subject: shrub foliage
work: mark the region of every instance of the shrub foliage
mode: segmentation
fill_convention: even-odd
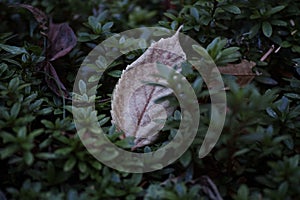
[[[56,60],[52,64],[67,90],[71,92],[77,71],[82,61],[92,48],[108,37],[115,33],[142,26],[160,26],[175,30],[183,24],[183,32],[194,39],[205,48],[218,66],[225,66],[246,59],[257,63],[252,72],[260,74],[251,82],[241,88],[233,75],[224,75],[228,104],[226,122],[221,136],[217,144],[207,157],[199,159],[197,155],[210,120],[208,91],[200,75],[194,72],[191,66],[186,66],[183,72],[193,86],[200,103],[201,115],[199,133],[192,145],[178,161],[158,171],[142,174],[132,174],[120,172],[109,168],[99,162],[88,153],[76,133],[71,111],[71,101],[54,93],[45,81],[45,77],[56,78],[38,68],[39,64],[46,60],[44,38],[34,17],[28,10],[9,6],[12,4],[29,2],[14,0],[5,0],[0,3],[0,162],[0,199],[173,199],[234,199],[238,200],[255,199],[297,199],[300,194],[300,121],[300,67],[300,2],[289,0],[285,1],[249,0],[185,0],[164,1],[154,0],[147,2],[136,0],[123,0],[113,1],[105,0],[83,1],[77,0],[55,1],[37,0],[31,1],[30,5],[42,9],[55,23],[68,22],[76,34],[78,41],[76,47],[68,54]],[[113,88],[122,70],[142,54],[142,50],[132,52],[118,59],[104,74],[96,97],[98,117],[104,131],[113,143],[128,150],[133,140],[119,140],[119,134],[109,122],[110,99]],[[141,152],[155,150],[167,140],[171,139],[178,122],[179,109],[168,121],[165,130],[167,136],[157,143],[137,150]],[[119,41],[119,45],[130,45],[128,41]]]

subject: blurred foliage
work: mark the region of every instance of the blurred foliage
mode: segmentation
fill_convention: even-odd
[[[210,177],[223,199],[245,200],[250,199],[297,199],[300,194],[300,121],[300,30],[300,2],[289,0],[285,1],[249,0],[181,0],[167,1],[153,0],[148,2],[136,0],[101,0],[84,1],[78,0],[55,1],[39,0],[30,1],[4,0],[0,2],[0,127],[0,199],[177,199],[213,199],[206,184],[201,181],[204,175]],[[76,132],[71,113],[71,102],[55,95],[45,84],[43,72],[37,70],[36,66],[44,60],[42,36],[32,15],[26,9],[7,7],[16,3],[27,3],[43,10],[56,22],[68,22],[78,37],[78,44],[69,54],[58,60],[53,64],[70,92],[78,69],[86,54],[100,42],[115,33],[142,26],[160,26],[175,30],[183,24],[183,32],[203,45],[219,67],[231,63],[237,63],[244,58],[256,62],[255,71],[261,73],[252,83],[244,87],[240,87],[233,76],[223,76],[227,88],[228,111],[223,132],[216,146],[208,156],[200,160],[197,155],[210,120],[208,91],[201,76],[193,71],[192,66],[186,65],[182,72],[192,84],[200,103],[201,115],[199,133],[188,151],[176,162],[161,170],[144,174],[129,174],[116,171],[103,165],[90,155],[82,144]],[[103,76],[96,100],[99,120],[110,140],[121,147],[129,150],[133,143],[130,138],[124,141],[119,139],[120,135],[109,122],[110,98],[113,88],[125,66],[142,54],[143,50],[132,52],[118,59]],[[165,140],[170,140],[174,135],[180,119],[180,112],[178,109],[168,121],[164,130],[167,134]],[[163,140],[156,144],[139,149],[140,152],[149,152],[164,144]],[[136,41],[120,39],[116,44],[127,48]],[[273,44],[275,50],[265,59],[261,59]],[[100,66],[106,60],[100,59]]]

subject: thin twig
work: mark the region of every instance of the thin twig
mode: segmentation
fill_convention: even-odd
[[[270,49],[261,57],[260,61],[263,62],[268,56],[269,58],[269,56],[274,50],[275,46],[273,44]]]
[[[211,179],[207,176],[202,176],[201,179],[203,191],[208,195],[210,199],[215,200],[223,200],[223,199],[220,194],[216,186]]]

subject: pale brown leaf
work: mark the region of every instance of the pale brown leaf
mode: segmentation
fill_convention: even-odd
[[[244,86],[250,83],[254,78],[257,74],[256,74],[252,72],[252,68],[256,65],[253,61],[242,60],[241,63],[237,64],[229,64],[226,66],[222,67],[218,67],[220,73],[224,74],[233,75],[237,77],[237,82],[240,86]]]
[[[153,102],[157,99],[172,93],[171,89],[155,86],[145,84],[145,82],[157,82],[161,83],[165,82],[161,78],[153,76],[154,74],[158,74],[156,66],[157,62],[163,64],[169,67],[177,66],[176,70],[180,70],[180,64],[186,60],[186,56],[181,47],[179,41],[178,31],[175,35],[169,38],[160,40],[149,47],[146,52],[124,70],[120,79],[113,93],[112,108],[111,112],[112,116],[112,123],[116,125],[118,129],[124,132],[125,137],[134,136],[135,138],[135,148],[147,145],[153,142],[157,137],[159,132],[164,125],[166,119],[174,110],[167,101],[160,104],[156,104]]]

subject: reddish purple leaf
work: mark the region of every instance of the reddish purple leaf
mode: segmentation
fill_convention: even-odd
[[[59,96],[62,96],[66,98],[69,98],[68,92],[63,84],[59,78],[55,69],[50,62],[55,60],[65,55],[70,52],[77,42],[77,39],[75,34],[67,23],[54,24],[50,19],[49,28],[47,25],[49,19],[47,15],[42,11],[30,5],[24,4],[18,4],[16,5],[12,5],[12,7],[21,7],[26,9],[30,11],[34,16],[39,25],[42,30],[41,33],[45,35],[47,34],[42,31],[48,31],[47,33],[48,40],[47,53],[48,53],[46,62],[39,63],[37,66],[37,70],[43,70],[46,74],[45,79],[50,89]]]
[[[43,68],[46,74],[47,74],[45,78],[46,81],[48,86],[53,92],[59,96],[64,96],[62,97],[68,98],[69,96],[68,92],[58,76],[55,69],[50,62],[46,62]]]
[[[77,43],[77,39],[75,34],[68,24],[66,23],[55,24],[51,22],[50,23],[48,37],[50,45],[49,49],[48,49],[50,61],[52,61],[57,59],[69,53]]]

